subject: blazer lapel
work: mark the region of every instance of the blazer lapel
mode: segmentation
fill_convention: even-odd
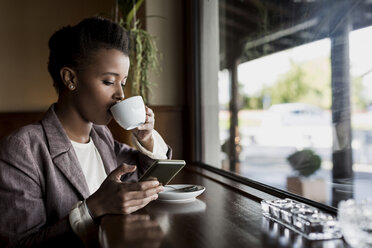
[[[52,105],[47,112],[41,123],[44,129],[49,146],[50,154],[55,165],[64,175],[72,185],[81,195],[85,199],[90,195],[88,186],[83,173],[72,145],[54,111],[54,105]]]
[[[71,148],[68,152],[64,153],[61,154],[61,155],[54,158],[53,161],[56,167],[58,167],[65,176],[81,195],[83,199],[88,198],[90,194],[88,186],[83,173],[78,162],[76,155],[73,149]]]

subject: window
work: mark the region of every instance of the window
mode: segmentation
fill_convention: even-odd
[[[372,1],[352,0],[325,1],[317,0],[287,0],[283,1],[269,0],[256,1],[250,0],[227,0],[211,1],[203,0],[201,6],[201,85],[202,159],[205,163],[276,188],[294,193],[315,201],[336,207],[339,201],[350,198],[363,199],[372,196],[369,190],[372,186],[372,18]]]

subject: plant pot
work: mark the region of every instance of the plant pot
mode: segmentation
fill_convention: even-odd
[[[287,178],[287,190],[292,193],[299,195],[312,200],[323,203],[327,202],[327,198],[326,183],[324,179],[322,178],[315,178],[311,177],[309,178],[305,177],[291,176]]]

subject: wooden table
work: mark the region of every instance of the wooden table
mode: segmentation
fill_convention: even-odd
[[[176,247],[182,248],[199,247],[252,247],[256,248],[281,247],[348,247],[341,239],[335,240],[310,242],[293,232],[262,216],[259,196],[255,196],[256,190],[223,177],[207,170],[192,166],[187,166],[171,183],[179,183],[203,185],[207,190],[194,201],[189,203],[163,203],[156,201],[151,203],[142,210],[128,216],[113,215],[104,217],[101,221],[99,239],[102,247]],[[264,198],[276,199],[268,195]]]

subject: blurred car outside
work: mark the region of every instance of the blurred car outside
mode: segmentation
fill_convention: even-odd
[[[295,147],[296,149],[309,148],[332,148],[332,128],[331,115],[330,111],[322,109],[313,105],[301,103],[285,103],[272,105],[268,110],[264,112],[261,125],[257,130],[257,132],[254,138],[257,145],[268,146]]]

